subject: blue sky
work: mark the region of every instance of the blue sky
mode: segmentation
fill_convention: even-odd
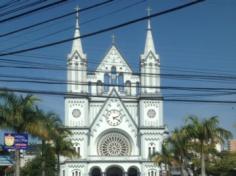
[[[209,0],[200,4],[152,19],[152,26],[157,52],[159,53],[161,62],[161,72],[167,74],[193,74],[231,76],[236,76],[236,37],[235,33],[236,29],[236,1],[232,0]],[[134,0],[130,1],[120,0],[107,5],[81,13],[80,16],[81,27],[81,35],[85,34],[143,16],[147,13],[145,9],[150,6],[153,13],[191,1],[189,0],[152,0],[146,1]],[[84,51],[88,57],[89,69],[94,69],[102,59],[106,52],[111,46],[111,37],[113,33],[116,37],[116,44],[135,72],[138,71],[139,56],[143,52],[147,22],[143,21],[132,25],[109,32],[87,38],[82,40]],[[236,129],[233,129],[233,124],[236,124],[236,104],[228,104],[193,103],[171,102],[164,102],[164,120],[170,129],[183,125],[185,117],[189,115],[195,115],[201,117],[219,116],[221,125],[230,130],[236,135]],[[72,37],[74,32],[75,16],[71,16],[62,20],[27,31],[0,39],[0,52],[18,50],[67,38]],[[16,59],[22,61],[38,62],[44,65],[55,67],[60,66],[66,68],[66,58],[70,51],[71,47],[71,42],[64,44],[35,51],[19,54],[15,56],[5,56],[0,58],[9,59]],[[78,5],[82,8],[102,1],[73,0],[66,4],[24,17],[6,23],[2,23],[0,33],[2,33],[53,17],[55,17],[71,11]],[[231,81],[197,80],[181,80],[174,78],[167,78],[163,77],[161,81],[163,86],[219,87],[232,88],[236,88],[236,84],[235,80]],[[0,68],[0,74],[23,76],[32,76],[41,78],[66,79],[66,72],[61,70],[59,71],[24,69],[8,68]],[[64,97],[59,96],[39,95],[42,100],[40,104],[42,108],[50,111],[54,111],[64,118]],[[1,80],[1,87],[33,89],[37,90],[66,91],[66,85],[49,85],[26,83],[8,83]],[[194,97],[196,99],[227,100],[236,100],[235,94],[228,96]],[[105,15],[111,12],[136,2],[140,3],[128,9],[110,15]],[[163,90],[163,95],[182,93],[188,92],[182,92]],[[104,15],[106,16],[86,24],[90,19]],[[65,28],[69,29],[55,35],[50,34]],[[51,36],[40,40],[33,40],[49,34]],[[14,65],[0,61],[2,65]]]

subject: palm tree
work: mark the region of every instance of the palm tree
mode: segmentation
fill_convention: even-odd
[[[80,155],[76,152],[74,146],[73,148],[73,144],[69,138],[71,134],[71,131],[69,129],[63,128],[59,128],[57,129],[58,135],[55,135],[52,139],[54,151],[56,155],[57,159],[57,175],[60,176],[60,155],[72,158],[74,156],[78,156]]]
[[[161,148],[161,152],[156,152],[151,156],[151,160],[160,167],[161,167],[162,164],[164,164],[165,170],[166,171],[168,176],[170,175],[170,171],[168,169],[168,165],[169,167],[171,166],[174,159],[173,154],[173,153],[170,148],[168,144],[168,141],[163,141]]]
[[[17,133],[28,133],[32,135],[33,136],[40,136],[42,137],[47,135],[44,130],[42,130],[41,126],[41,122],[37,117],[35,111],[35,105],[38,100],[39,102],[39,99],[32,95],[28,95],[24,96],[9,92],[0,92],[0,109],[1,115],[0,115],[2,123],[2,127],[13,131]],[[20,152],[19,150],[15,150],[15,155],[16,161],[15,168],[16,166],[15,174],[16,176],[20,176]]]
[[[63,125],[60,119],[56,114],[52,112],[48,112],[46,113],[42,110],[37,107],[36,109],[37,115],[41,120],[42,118],[42,126],[47,133],[48,135],[44,138],[42,138],[42,145],[41,147],[42,151],[41,153],[42,157],[42,161],[41,166],[42,164],[42,176],[45,176],[45,163],[46,163],[45,159],[46,159],[45,155],[45,151],[46,143],[50,143],[54,137],[56,135],[60,135],[58,130],[56,129],[63,128]],[[49,148],[50,146],[50,144],[46,144],[48,145]]]
[[[183,176],[187,175],[187,169],[188,161],[190,156],[189,149],[189,139],[185,129],[183,128],[179,129],[175,129],[172,133],[172,135],[168,138],[168,142],[169,142],[172,148],[173,154],[174,152],[174,157],[175,161],[180,167],[181,172],[181,176]]]
[[[187,118],[186,123],[186,129],[191,139],[191,144],[192,142],[195,146],[199,146],[200,152],[199,150],[200,155],[201,171],[201,176],[206,176],[205,162],[207,153],[207,151],[218,143],[223,144],[225,141],[225,139],[229,139],[232,135],[231,132],[220,127],[219,126],[219,122],[218,117],[214,116],[209,118],[210,119],[204,119],[201,121],[196,117],[191,116]]]

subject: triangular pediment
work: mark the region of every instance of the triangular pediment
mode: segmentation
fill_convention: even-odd
[[[96,71],[101,71],[101,70],[105,71],[110,70],[112,66],[118,67],[117,68],[117,70],[121,72],[125,72],[132,73],[132,71],[130,67],[124,58],[115,45],[112,45],[112,46],[108,51],[97,68]],[[122,68],[122,70],[118,70],[121,68]]]
[[[76,59],[82,59],[80,60],[85,59],[86,59],[86,55],[84,55],[82,56],[77,50],[71,54],[68,55],[68,61],[69,61],[75,58]]]
[[[125,131],[130,131],[130,133],[135,133],[136,135],[137,129],[137,125],[126,108],[118,94],[115,89],[112,89],[112,90],[109,96],[105,102],[99,113],[97,115],[91,125],[91,130],[92,134],[97,132],[100,131],[104,131],[104,130],[113,128],[127,130]]]
[[[145,55],[141,55],[141,59],[142,61],[146,61],[148,59],[150,61],[155,60],[153,61],[158,61],[159,59],[159,55],[156,54],[151,51],[150,51]]]

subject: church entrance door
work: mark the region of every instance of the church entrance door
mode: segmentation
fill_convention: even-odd
[[[110,167],[109,167],[106,172],[106,176],[122,176],[123,172],[121,168],[114,166]]]

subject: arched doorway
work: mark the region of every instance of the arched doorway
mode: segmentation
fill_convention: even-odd
[[[113,167],[109,167],[106,172],[106,176],[122,176],[123,174],[123,172],[121,168],[116,166],[111,166]]]
[[[128,169],[128,176],[139,176],[139,172],[137,168],[133,167],[132,167]]]
[[[96,167],[94,168],[92,168],[90,174],[90,176],[101,176],[102,175],[101,170],[100,168]]]

